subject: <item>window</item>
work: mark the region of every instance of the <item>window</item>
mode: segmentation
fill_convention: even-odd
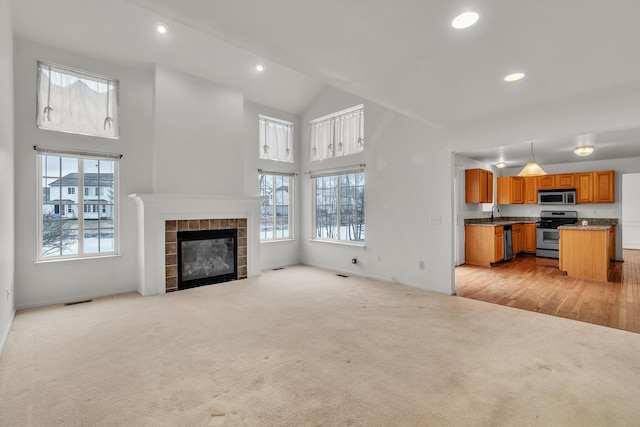
[[[340,173],[328,174],[311,174],[315,196],[314,208],[315,218],[314,224],[315,228],[314,238],[332,240],[356,242],[364,242],[365,238],[364,203],[364,196],[365,178],[363,168]]]
[[[37,126],[42,129],[109,138],[119,138],[118,108],[118,91],[119,81],[64,67],[38,62],[37,103]]]
[[[61,258],[78,258],[89,256],[114,255],[117,251],[117,194],[118,162],[113,158],[93,158],[85,156],[39,151],[38,158],[39,181],[43,195],[39,211],[39,260],[47,260]],[[78,191],[69,192],[68,188],[75,189],[84,187],[86,191],[90,187],[101,188],[101,197],[90,196],[84,191],[85,197],[74,196]],[[60,196],[66,193],[66,199]]]
[[[288,162],[294,162],[293,151],[293,123],[261,115],[259,115],[259,158],[264,159]]]
[[[76,191],[75,187],[68,187],[67,190],[67,194],[70,195],[75,195],[75,191]]]
[[[360,105],[320,118],[310,121],[310,160],[314,161],[350,155],[364,151],[364,105]]]
[[[261,240],[268,240],[287,239],[291,238],[291,222],[292,190],[293,176],[278,174],[265,174],[261,173],[259,176],[259,196],[265,198],[260,208],[260,232]]]
[[[84,188],[84,194],[85,196],[89,196],[90,194],[90,188]]]

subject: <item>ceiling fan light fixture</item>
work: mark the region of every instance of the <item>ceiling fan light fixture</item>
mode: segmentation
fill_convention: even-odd
[[[515,82],[520,80],[524,78],[525,77],[525,73],[521,72],[515,72],[504,77],[504,81],[507,82]]]
[[[502,169],[502,168],[506,167],[506,163],[504,161],[500,161],[498,162],[497,162],[495,166],[498,168]]]
[[[595,148],[591,145],[582,145],[580,146],[576,146],[574,149],[574,153],[578,156],[585,157],[583,156],[588,156],[592,154]]]
[[[525,167],[521,170],[518,176],[531,176],[546,175],[547,173],[536,163],[533,152],[533,142],[531,142],[531,157],[529,161]]]
[[[169,30],[169,28],[167,24],[163,22],[159,22],[155,24],[155,29],[158,34],[163,35],[167,34]]]

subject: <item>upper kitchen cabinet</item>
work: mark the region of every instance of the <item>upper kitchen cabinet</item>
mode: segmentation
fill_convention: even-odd
[[[514,176],[497,177],[497,204],[523,204],[525,196],[524,193],[524,180],[522,177]]]
[[[524,204],[538,204],[538,192],[537,177],[533,176],[534,177],[523,177],[524,197]]]
[[[605,170],[607,171],[584,172],[576,173],[576,198],[577,203],[615,203],[615,170]]]
[[[615,203],[615,171],[611,170],[599,171],[594,172],[594,203]]]
[[[465,203],[493,203],[493,172],[482,169],[467,169],[465,172]]]
[[[572,189],[576,188],[575,179],[575,173],[568,173],[566,174],[555,174],[555,182],[556,188],[561,189]]]
[[[575,173],[567,173],[565,174],[553,174],[538,176],[537,181],[538,189],[571,189],[576,188],[575,177]]]
[[[555,181],[556,176],[554,175],[542,175],[537,177],[537,185],[539,190],[542,189],[556,189],[556,179]]]

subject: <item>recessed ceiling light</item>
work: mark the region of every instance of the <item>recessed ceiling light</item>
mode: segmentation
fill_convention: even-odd
[[[256,67],[254,67],[257,72],[261,72],[264,71],[265,67],[266,66],[262,63],[259,63],[254,66]]]
[[[525,74],[521,72],[517,72],[508,75],[504,77],[504,81],[507,82],[513,82],[518,81],[524,78],[525,76]]]
[[[168,32],[168,26],[167,24],[162,22],[158,22],[155,26],[156,32],[162,35],[169,33]]]
[[[499,161],[501,162],[496,163],[496,167],[499,168],[504,168],[506,165],[507,164],[503,161]]]
[[[464,12],[454,18],[451,24],[454,28],[458,29],[462,29],[467,28],[473,25],[477,22],[479,18],[479,14],[475,12]]]

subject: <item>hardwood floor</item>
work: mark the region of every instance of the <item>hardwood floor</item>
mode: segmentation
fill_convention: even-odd
[[[532,255],[519,255],[511,261],[497,264],[492,267],[482,267],[463,265],[455,268],[456,291],[459,296],[537,312],[625,330],[640,333],[640,250],[630,250],[624,249],[623,255],[624,262],[611,263],[611,274],[608,282],[595,281],[571,278],[561,273],[558,267],[558,260],[536,257]]]

